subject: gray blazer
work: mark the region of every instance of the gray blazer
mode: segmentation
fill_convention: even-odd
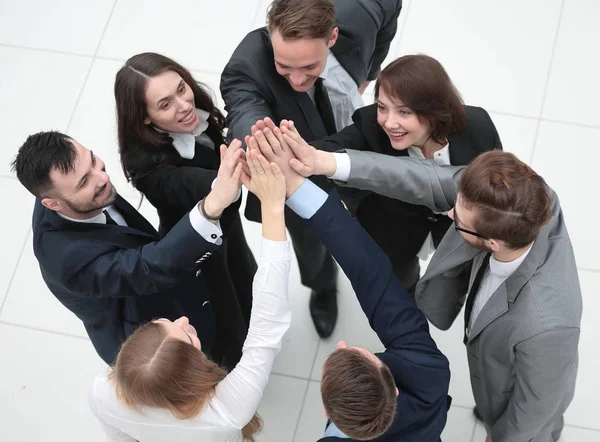
[[[552,189],[548,188],[552,201],[552,219],[541,230],[524,262],[497,290],[486,304],[475,322],[466,345],[473,392],[478,409],[495,442],[521,442],[526,441],[545,442],[557,439],[563,426],[562,416],[573,398],[578,365],[578,347],[582,306],[582,299],[574,255],[558,197]],[[339,184],[371,191],[412,203],[423,204],[436,211],[446,211],[453,207],[456,196],[456,183],[464,166],[438,166],[434,161],[384,156],[368,152],[348,151],[352,163],[349,182]],[[466,295],[485,254],[469,246],[458,232],[450,228],[440,244],[416,290],[416,302],[431,322],[440,329],[448,329],[459,314],[466,299]]]

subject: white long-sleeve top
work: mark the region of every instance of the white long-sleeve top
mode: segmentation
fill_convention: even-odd
[[[117,397],[114,383],[107,378],[107,373],[97,376],[90,389],[89,399],[92,410],[99,420],[111,442],[162,442],[167,441],[190,442],[243,442],[241,430],[251,419],[256,412],[269,379],[274,360],[281,347],[282,340],[291,323],[291,309],[288,298],[288,284],[291,255],[289,241],[273,241],[262,238],[261,257],[253,284],[253,302],[249,330],[244,344],[242,358],[235,368],[216,386],[216,394],[198,415],[190,419],[180,420],[167,410],[147,408],[140,411],[129,408]]]

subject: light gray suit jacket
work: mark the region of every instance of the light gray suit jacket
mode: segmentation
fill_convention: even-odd
[[[524,262],[497,290],[485,305],[475,322],[466,345],[473,392],[478,409],[495,442],[545,442],[557,439],[563,424],[562,416],[573,398],[577,371],[582,300],[574,255],[557,194],[548,187],[552,202],[552,219],[541,230]],[[447,211],[453,207],[456,197],[456,184],[465,166],[438,166],[433,160],[418,160],[405,157],[391,157],[369,152],[348,151],[351,161],[351,172],[348,182],[339,184],[375,192],[411,203],[424,205],[435,211]],[[416,302],[431,322],[440,329],[448,329],[459,314],[469,289],[483,259],[484,253],[468,245],[454,228],[450,228],[440,244],[416,290]]]

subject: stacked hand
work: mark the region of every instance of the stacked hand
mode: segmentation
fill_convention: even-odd
[[[244,155],[242,144],[239,140],[233,140],[229,147],[221,144],[220,148],[221,164],[213,188],[205,200],[205,210],[209,216],[218,216],[231,204],[238,198],[241,185],[241,179]]]

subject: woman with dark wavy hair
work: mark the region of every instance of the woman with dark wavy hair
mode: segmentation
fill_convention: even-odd
[[[206,88],[195,80],[187,69],[171,59],[156,53],[141,53],[130,58],[116,75],[114,90],[116,106],[119,149],[123,170],[127,178],[150,202],[157,210],[160,220],[159,234],[164,235],[201,199],[209,193],[220,164],[219,147],[223,143],[224,117],[214,104]],[[231,368],[240,360],[242,345],[247,332],[252,302],[251,286],[256,267],[256,263],[246,241],[238,212],[241,197],[224,212],[220,221],[225,243],[210,258],[203,262],[198,276],[204,278],[212,294],[211,301],[216,319],[216,335],[211,357],[217,362]]]
[[[89,395],[91,408],[112,442],[162,442],[166,441],[189,442],[253,442],[262,422],[256,412],[269,379],[274,360],[280,349],[283,338],[291,323],[291,308],[288,297],[288,284],[291,255],[290,243],[286,236],[284,216],[285,194],[285,179],[277,166],[269,163],[262,157],[254,153],[247,159],[251,176],[241,180],[261,200],[262,230],[261,257],[253,287],[254,298],[249,329],[241,359],[230,374],[201,353],[201,341],[185,316],[172,322],[167,319],[158,319],[140,327],[125,341],[110,373],[98,376],[91,387]]]

